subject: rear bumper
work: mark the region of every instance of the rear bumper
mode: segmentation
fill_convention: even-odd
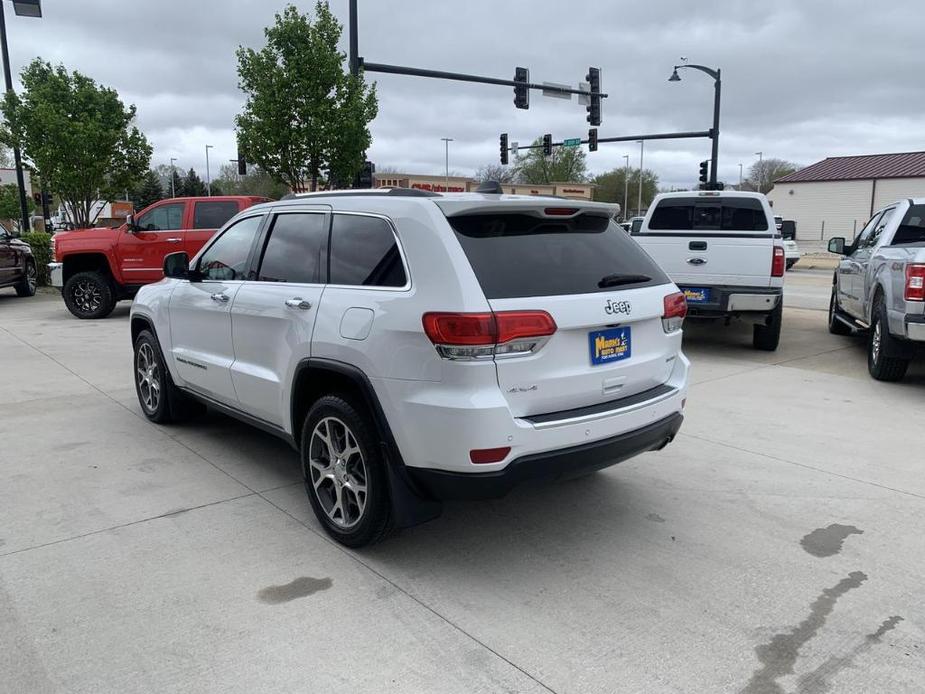
[[[681,291],[696,289],[709,289],[709,301],[701,302],[694,302],[688,299],[688,315],[694,317],[701,316],[705,317],[718,316],[741,313],[767,313],[773,310],[782,299],[783,287],[760,287],[717,285],[679,285]]]
[[[905,335],[908,340],[919,342],[925,342],[925,316],[919,315],[906,315],[904,321],[905,331]]]
[[[51,285],[59,289],[63,287],[63,264],[58,262],[52,262],[47,265],[50,277]]]
[[[553,451],[516,458],[501,470],[482,473],[462,473],[423,468],[407,468],[411,477],[433,497],[441,500],[498,498],[506,495],[516,486],[524,483],[553,481],[578,476],[616,464],[647,451],[660,449],[672,441],[682,424],[683,416],[677,412],[666,418],[630,432],[590,443]]]

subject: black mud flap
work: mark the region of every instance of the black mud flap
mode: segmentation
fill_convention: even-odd
[[[386,462],[386,468],[389,480],[390,497],[393,509],[393,522],[396,529],[412,527],[433,520],[442,514],[443,506],[442,502],[431,499],[416,490],[416,486],[409,477],[404,469],[404,465],[391,456],[387,445],[382,443],[382,455]]]

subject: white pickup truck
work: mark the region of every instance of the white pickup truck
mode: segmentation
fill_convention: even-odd
[[[925,344],[925,198],[897,201],[877,211],[850,245],[841,236],[829,240],[829,251],[844,256],[834,274],[828,319],[829,331],[835,334],[846,335],[856,331],[868,331],[868,369],[873,378],[884,381],[902,380],[918,346]]]
[[[686,191],[660,194],[655,198],[634,238],[675,282],[687,297],[689,318],[740,319],[753,322],[753,344],[756,349],[772,351],[777,349],[781,332],[783,281],[786,260],[782,239],[776,228],[771,209],[764,195],[758,193],[731,191]]]

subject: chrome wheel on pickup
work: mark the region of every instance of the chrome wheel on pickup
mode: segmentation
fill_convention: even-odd
[[[99,272],[93,271],[77,272],[67,279],[63,288],[63,296],[67,307],[72,314],[81,319],[96,319],[105,317],[111,313],[116,303],[114,289],[109,277]]]
[[[884,381],[899,381],[904,377],[911,359],[903,355],[906,351],[902,343],[890,334],[886,308],[882,296],[876,299],[872,316],[872,322],[868,337],[868,369],[870,374],[874,379]]]

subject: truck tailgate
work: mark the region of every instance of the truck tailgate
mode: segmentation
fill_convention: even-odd
[[[707,233],[678,235],[666,233],[651,232],[634,237],[677,285],[740,285],[756,287],[770,287],[773,252],[773,238],[769,233],[760,237],[743,234],[711,234]]]

